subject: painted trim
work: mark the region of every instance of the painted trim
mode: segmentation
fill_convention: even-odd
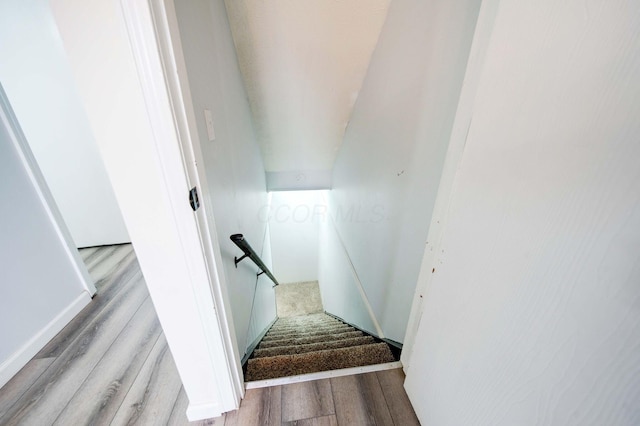
[[[121,242],[123,243],[105,244],[101,244],[92,246],[88,246],[78,247],[78,249],[89,249],[94,248],[111,247],[118,246],[129,245],[132,243],[130,242]]]
[[[91,298],[87,292],[83,292],[55,317],[44,327],[19,349],[0,365],[0,387],[4,386],[18,371],[22,368],[58,333],[85,307],[91,302]]]
[[[253,389],[297,383],[323,379],[353,375],[402,368],[402,364],[399,360],[395,362],[343,369],[327,371],[287,377],[251,382],[246,382],[246,389]]]
[[[196,167],[200,164],[205,164],[198,135],[197,124],[179,30],[175,8],[174,0],[151,0],[151,8],[158,38],[158,42],[167,88],[170,93],[175,123],[189,176],[192,182],[201,189],[201,207],[196,213],[196,222],[209,276],[214,306],[217,313],[215,323],[223,340],[224,359],[218,360],[218,365],[224,365],[231,379],[233,392],[224,392],[222,396],[228,400],[223,408],[235,409],[239,407],[240,401],[244,394],[243,376],[238,345],[227,288],[227,280],[224,272],[221,251],[213,214],[211,194],[204,169]]]
[[[376,318],[368,298],[365,290],[354,265],[344,242],[339,232],[331,212],[329,212],[328,216],[330,220],[330,224],[336,235],[339,241],[349,265],[349,267],[357,287],[370,318],[376,330],[377,335],[381,339],[385,338],[384,334],[380,325]],[[325,206],[330,206],[323,192],[322,196]]]
[[[415,339],[423,312],[423,301],[428,295],[428,290],[433,278],[432,272],[440,260],[435,248],[439,246],[447,224],[448,212],[458,170],[462,161],[468,133],[471,126],[477,90],[482,73],[487,50],[492,36],[495,19],[498,11],[500,0],[486,0],[482,2],[477,21],[455,117],[435,203],[424,253],[414,295],[404,340],[404,348],[401,357],[406,374],[409,374]]]
[[[192,292],[208,353],[208,358],[215,376],[209,379],[215,380],[216,394],[210,395],[211,402],[197,405],[209,407],[218,406],[220,411],[229,411],[238,408],[244,392],[241,367],[229,308],[225,304],[226,295],[223,283],[221,255],[215,252],[218,242],[215,226],[209,227],[209,221],[214,222],[206,201],[208,190],[206,183],[196,166],[199,159],[199,149],[196,129],[180,41],[173,0],[121,0],[122,9],[150,123],[153,130],[155,147],[158,163],[167,187],[166,196],[171,210],[189,275],[185,280]],[[185,214],[187,188],[200,185],[203,201],[201,208],[195,213]],[[194,408],[189,412],[194,413],[208,411]],[[181,158],[181,164],[176,164],[176,158]]]
[[[324,311],[325,314],[334,318],[356,329],[381,341],[387,340],[388,339],[381,338],[377,335],[372,333],[371,332],[364,329],[359,326],[349,322],[338,316],[327,311]]]
[[[8,128],[13,135],[11,139],[24,167],[49,218],[65,252],[75,272],[87,293],[92,297],[96,292],[95,286],[82,259],[60,212],[28,143],[14,114],[4,90],[0,84],[0,102],[2,106],[2,119],[7,121]]]
[[[219,404],[206,403],[204,404],[192,404],[190,403],[187,408],[186,413],[188,421],[192,422],[205,419],[209,419],[218,417],[222,415],[223,413]]]
[[[324,311],[325,314],[330,316],[366,334],[366,335],[374,337],[378,341],[382,343],[386,343],[390,348],[395,359],[399,359],[403,348],[403,344],[392,340],[387,338],[381,338],[377,335],[373,334],[369,331],[363,329],[357,325],[351,323],[338,316],[328,312]]]
[[[386,338],[383,339],[383,341],[389,345],[401,350],[403,349],[403,343],[399,342]]]
[[[37,352],[41,349],[79,313],[91,300],[92,296],[96,293],[96,289],[84,264],[49,190],[18,122],[14,114],[4,90],[0,83],[0,119],[6,127],[11,137],[11,140],[35,190],[60,240],[61,245],[69,259],[70,263],[82,284],[82,293],[73,300],[68,307],[63,310],[19,349],[0,365],[0,387],[10,380],[20,369],[26,365]]]
[[[246,352],[241,361],[241,365],[245,365],[252,353],[270,329],[275,323],[279,319],[276,317],[261,333],[248,347]]]
[[[166,84],[169,94],[180,145],[190,181],[200,188],[202,205],[195,215],[200,244],[203,252],[210,284],[211,300],[216,313],[215,318],[206,319],[205,324],[214,324],[218,326],[217,331],[222,338],[222,349],[225,355],[216,360],[216,366],[224,365],[234,391],[222,391],[222,408],[226,411],[238,408],[244,393],[243,376],[235,330],[227,288],[227,280],[224,272],[219,238],[217,233],[209,187],[204,169],[198,168],[198,164],[205,164],[198,135],[197,124],[179,30],[175,8],[174,0],[151,0],[151,7]],[[218,347],[212,348],[217,354]]]

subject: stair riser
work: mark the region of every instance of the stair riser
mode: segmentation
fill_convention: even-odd
[[[344,326],[342,327],[328,328],[314,329],[310,331],[304,330],[299,330],[287,332],[275,333],[267,333],[264,339],[281,339],[293,337],[299,337],[320,335],[337,334],[356,330],[352,327],[348,326]]]
[[[324,322],[316,324],[303,324],[281,325],[277,325],[271,328],[270,332],[271,331],[277,332],[282,331],[288,331],[297,330],[305,328],[309,329],[310,328],[332,327],[339,326],[343,326],[347,324],[339,322],[330,322],[332,323]]]
[[[279,340],[263,341],[259,344],[258,348],[261,349],[269,347],[286,346],[321,342],[326,341],[334,341],[349,338],[360,337],[365,334],[360,331],[353,331],[351,332],[329,335],[315,336],[306,338],[284,339]]]
[[[252,358],[258,358],[283,355],[291,355],[304,353],[322,350],[342,348],[353,346],[358,346],[375,343],[375,340],[369,336],[365,336],[363,337],[340,340],[332,342],[327,342],[315,343],[304,345],[287,346],[274,348],[258,349],[254,351]]]
[[[283,324],[277,323],[273,326],[271,330],[290,329],[296,329],[302,327],[328,327],[342,325],[346,324],[338,321],[330,321],[332,322],[322,321],[324,322],[313,323],[289,324]]]

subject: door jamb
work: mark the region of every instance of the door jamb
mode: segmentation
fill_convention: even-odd
[[[405,335],[401,360],[406,376],[410,373],[414,345],[422,317],[424,308],[423,302],[427,295],[437,267],[442,261],[442,255],[440,249],[443,235],[447,225],[449,209],[456,178],[463,157],[467,139],[471,126],[479,80],[482,75],[486,54],[493,32],[494,24],[498,11],[500,0],[482,0],[474,32],[450,138],[431,219],[427,240],[422,260]]]
[[[193,215],[200,247],[183,246],[185,258],[197,259],[194,274],[205,274],[209,284],[209,291],[206,295],[201,292],[197,298],[200,304],[199,315],[203,330],[209,330],[207,338],[211,360],[217,370],[226,373],[217,375],[222,411],[237,409],[244,394],[244,384],[238,349],[222,263],[220,248],[210,201],[209,191],[204,170],[197,164],[203,164],[195,118],[177,24],[173,0],[120,0],[135,61],[138,67],[138,72],[149,119],[152,127],[163,133],[164,142],[154,139],[158,149],[162,151],[162,144],[169,140],[177,144],[181,154],[184,174],[190,188],[199,187],[201,206]],[[168,124],[165,117],[153,106],[162,101],[171,111],[173,122]],[[190,406],[186,413],[191,421],[203,417],[199,408]],[[222,341],[222,356],[219,348],[214,348],[218,333]],[[186,188],[184,200],[172,200],[176,202],[188,202]],[[184,235],[184,239],[192,239],[191,235]],[[203,263],[206,271],[199,270]]]
[[[222,335],[226,343],[225,348],[229,362],[230,372],[238,391],[243,397],[245,388],[240,357],[227,289],[227,282],[224,272],[219,238],[216,229],[209,187],[205,172],[204,161],[198,133],[196,119],[178,25],[174,0],[149,0],[159,42],[160,53],[168,88],[171,94],[171,101],[182,150],[185,156],[186,166],[190,173],[190,178],[201,190],[200,198],[202,206],[198,216],[198,224],[201,241],[210,273],[213,277],[212,288],[217,310],[221,319]]]

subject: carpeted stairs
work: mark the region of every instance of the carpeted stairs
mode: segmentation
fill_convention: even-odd
[[[279,318],[261,341],[248,361],[245,377],[246,382],[332,370],[391,362],[395,361],[391,351],[386,343],[378,342],[372,337],[324,313]]]

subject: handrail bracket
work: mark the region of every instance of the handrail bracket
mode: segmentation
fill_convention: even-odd
[[[258,277],[263,274],[265,274],[272,280],[275,285],[280,285],[276,279],[249,244],[244,238],[242,234],[235,234],[230,236],[230,239],[243,251],[244,255],[241,258],[235,257],[234,258],[236,269],[239,262],[248,257],[259,267],[261,271],[257,275]]]
[[[235,267],[237,268],[238,263],[239,263],[244,259],[250,255],[248,255],[246,254],[239,258],[238,257],[234,257]]]

